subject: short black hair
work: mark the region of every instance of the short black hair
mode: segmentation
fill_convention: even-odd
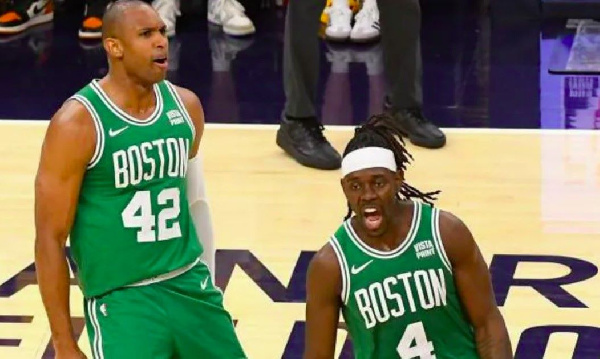
[[[407,166],[413,159],[412,155],[407,151],[403,137],[404,135],[395,123],[396,119],[389,114],[385,113],[372,116],[361,126],[356,128],[354,135],[347,145],[343,153],[343,158],[351,152],[364,147],[381,147],[391,150],[394,154],[396,165],[399,170],[405,171]],[[415,198],[432,205],[440,191],[428,192],[422,192],[403,181],[401,188],[395,196],[400,200]],[[345,219],[349,219],[353,211],[348,203],[348,212]]]
[[[102,38],[105,39],[109,37],[116,37],[117,29],[119,25],[125,11],[133,7],[140,6],[150,6],[148,3],[141,0],[118,0],[111,3],[107,8],[103,16],[102,23]]]

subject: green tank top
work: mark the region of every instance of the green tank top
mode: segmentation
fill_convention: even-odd
[[[189,213],[185,179],[189,154],[195,135],[194,125],[173,85],[166,81],[154,85],[156,108],[148,119],[138,120],[118,108],[108,97],[95,80],[71,97],[85,106],[93,119],[96,130],[96,148],[83,179],[76,212],[70,236],[71,252],[78,269],[78,276],[83,295],[88,298],[104,294],[112,290],[167,273],[193,263],[202,254],[202,247],[199,241]]]
[[[462,308],[453,279],[450,263],[443,249],[438,226],[439,211],[426,204],[414,201],[412,224],[407,237],[398,248],[388,252],[381,251],[368,246],[359,238],[348,220],[344,222],[329,241],[334,250],[340,264],[342,275],[342,313],[352,340],[356,359],[412,358],[425,359],[461,359],[478,358],[476,350],[473,331]]]

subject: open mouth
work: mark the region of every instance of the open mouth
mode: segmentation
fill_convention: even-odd
[[[374,207],[367,207],[363,209],[364,224],[367,229],[372,231],[378,229],[381,225],[383,217],[381,212],[378,208]]]
[[[167,57],[161,57],[153,59],[153,62],[158,65],[162,67],[166,66],[167,64]]]

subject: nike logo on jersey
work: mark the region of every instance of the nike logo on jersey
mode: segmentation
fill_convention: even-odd
[[[110,129],[109,130],[109,135],[110,137],[114,137],[118,135],[127,129],[128,129],[129,126],[125,126],[125,127],[116,130]]]
[[[351,268],[351,272],[354,276],[362,271],[373,262],[373,260],[369,260],[369,261],[365,263],[358,267],[357,268],[354,264]]]
[[[201,283],[201,289],[204,290],[207,288],[208,280],[209,278],[208,277],[202,282]]]

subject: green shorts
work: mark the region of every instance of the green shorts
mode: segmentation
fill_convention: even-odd
[[[191,359],[202,358],[237,359],[246,357],[235,332],[231,316],[224,308],[222,292],[212,284],[209,271],[205,264],[201,262],[190,270],[174,278],[144,286],[128,287],[111,292],[103,296],[84,300],[86,323],[93,359]]]

